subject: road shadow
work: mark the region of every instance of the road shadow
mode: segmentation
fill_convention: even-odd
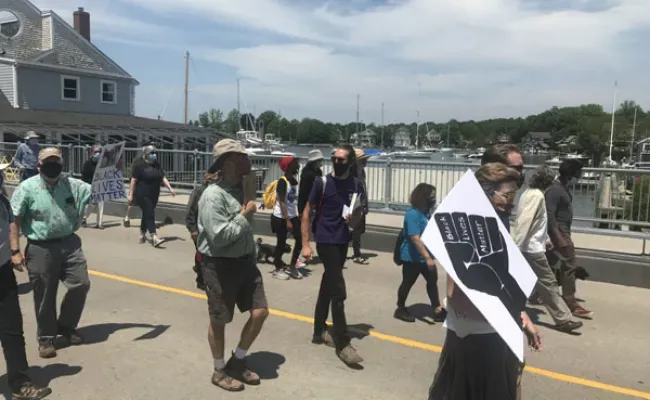
[[[141,323],[102,323],[79,328],[78,332],[85,340],[84,344],[95,344],[107,341],[111,334],[124,329],[143,328],[149,329],[151,330],[132,340],[135,341],[155,339],[169,329],[170,325],[156,325]]]
[[[313,270],[307,267],[300,267],[302,268],[298,268],[299,272],[304,276],[302,277],[309,277],[312,275],[313,271]]]
[[[554,323],[549,323],[539,320],[539,315],[546,315],[547,313],[540,309],[532,307],[526,307],[526,312],[534,324],[540,326],[562,333],[567,334],[573,336],[579,336],[583,334],[578,331],[565,332],[558,329]]]
[[[527,306],[526,306],[525,310],[528,315],[533,323],[538,324],[539,324],[539,316],[542,315],[546,315],[547,313],[543,310],[538,308]]]
[[[285,363],[286,359],[282,354],[265,351],[260,351],[251,354],[246,358],[248,367],[259,375],[261,379],[265,380],[276,379],[279,377],[279,370],[281,365]]]
[[[35,384],[43,386],[49,386],[52,381],[58,378],[68,376],[76,375],[82,370],[82,366],[73,366],[66,364],[58,363],[54,363],[43,366],[33,366],[28,369],[27,374],[32,379]],[[7,387],[7,391],[2,394],[6,400],[10,400],[12,397],[9,390],[7,376],[5,374],[0,377],[0,386]]]
[[[363,323],[357,323],[359,324],[348,325],[348,329],[349,331],[350,337],[354,339],[361,340],[370,335],[370,331],[375,327],[369,324]]]
[[[24,295],[30,293],[32,289],[32,286],[30,282],[26,282],[18,284],[17,290],[19,295]]]
[[[417,303],[407,307],[410,314],[417,320],[425,323],[429,325],[434,325],[435,321],[433,320],[434,312],[433,308],[429,304],[421,303]]]

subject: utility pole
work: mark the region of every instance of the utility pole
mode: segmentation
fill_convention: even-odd
[[[384,104],[385,106],[384,102],[382,102],[381,107],[381,147],[382,151],[384,147]]]
[[[186,51],[185,58],[185,77],[184,100],[184,124],[188,125],[188,112],[189,90],[189,67],[190,55],[189,51]]]
[[[617,81],[615,81],[614,100],[613,98],[612,112],[611,129],[610,134],[609,155],[609,160],[610,164],[613,160],[612,159],[613,141],[614,131],[615,117],[616,109]]]
[[[637,116],[637,111],[639,107],[638,104],[635,108],[633,121],[632,134],[632,138],[630,148],[630,158],[629,162],[631,162],[633,157],[633,153],[635,136],[635,131]]]

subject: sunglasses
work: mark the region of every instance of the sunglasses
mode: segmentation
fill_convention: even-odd
[[[331,159],[333,163],[342,164],[344,164],[348,162],[347,158],[339,157],[332,156]]]

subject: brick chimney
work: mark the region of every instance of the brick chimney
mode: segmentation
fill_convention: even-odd
[[[74,29],[83,37],[90,42],[90,14],[85,11],[83,7],[79,7],[78,10],[73,13]]]

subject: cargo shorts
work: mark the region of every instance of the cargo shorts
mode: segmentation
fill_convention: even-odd
[[[222,325],[231,322],[233,318],[235,306],[243,313],[251,310],[268,308],[261,272],[258,268],[254,257],[238,258],[218,258],[201,255],[201,268],[207,296],[208,308],[211,322]]]

